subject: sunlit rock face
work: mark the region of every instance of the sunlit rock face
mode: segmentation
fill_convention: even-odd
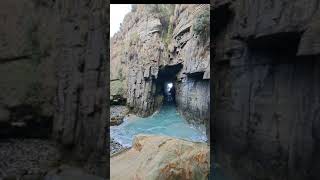
[[[213,34],[215,45],[215,54],[214,63],[215,71],[214,78],[215,88],[213,136],[216,143],[217,161],[232,179],[262,179],[267,180],[298,179],[319,179],[320,158],[319,123],[320,75],[319,42],[319,1],[315,0],[308,1],[302,0],[288,1],[284,0],[272,1],[263,0],[254,2],[246,0],[233,1],[225,0],[217,0],[213,13],[216,20],[214,26]]]
[[[110,162],[110,178],[115,180],[130,179],[166,179],[170,180],[177,179],[197,179],[202,180],[208,179],[209,171],[209,150],[210,152],[209,146],[205,143],[195,143],[165,136],[143,135],[138,135],[135,139],[132,148],[128,150],[112,156]]]
[[[209,5],[196,4],[198,5],[164,5],[162,11],[151,5],[137,5],[132,12],[126,15],[119,32],[112,37],[111,44],[111,64],[112,68],[110,74],[112,80],[111,85],[112,96],[119,94],[126,98],[127,104],[131,109],[131,111],[141,116],[147,116],[159,109],[163,102],[164,98],[164,84],[171,81],[176,89],[176,103],[178,108],[185,117],[192,123],[209,127],[209,95],[210,65],[209,35],[201,39],[193,30],[198,17],[205,12],[209,12]],[[209,32],[209,24],[202,29]],[[123,88],[117,88],[122,85]],[[192,94],[193,98],[189,98]]]

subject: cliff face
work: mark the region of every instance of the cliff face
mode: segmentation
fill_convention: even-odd
[[[56,85],[53,56],[53,50],[55,43],[57,16],[54,10],[54,3],[50,2],[19,0],[1,1],[0,14],[0,42],[0,87],[1,91],[0,98],[0,131],[2,136],[8,136],[16,131],[17,127],[21,128],[24,136],[39,137],[49,136],[54,112],[54,98]],[[38,126],[44,127],[42,129],[34,130]]]
[[[59,34],[57,34],[57,52],[55,58],[56,67],[57,88],[56,101],[53,131],[54,137],[64,145],[74,147],[77,157],[83,157],[84,159],[95,153],[102,153],[106,152],[106,106],[107,98],[106,82],[107,76],[106,59],[107,31],[108,33],[107,24],[106,8],[107,4],[103,0],[93,1],[68,1],[62,0],[56,2],[57,10],[60,15],[59,20]]]
[[[0,131],[11,137],[13,131],[19,131],[24,125],[27,132],[22,136],[44,137],[52,136],[66,147],[74,147],[77,157],[86,158],[93,152],[101,152],[105,150],[106,98],[106,68],[107,22],[105,1],[72,1],[58,0],[54,1],[34,0],[10,0],[1,2],[0,11],[0,37],[1,41],[0,48],[0,84],[1,88],[0,101]]]
[[[238,0],[240,1],[217,0],[213,13],[215,20],[213,35],[216,49],[214,61],[214,74],[215,90],[213,134],[216,152],[216,160],[233,179],[315,179],[319,178],[320,156],[319,152],[320,143],[319,139],[320,85],[320,66],[319,25],[320,13],[318,0],[305,1],[301,0],[288,1],[284,0],[274,1],[264,0],[260,1]]]
[[[209,92],[209,81],[210,77],[209,72],[210,55],[209,50],[209,31],[209,5],[138,5],[133,7],[133,11],[126,16],[122,24],[120,32],[116,33],[111,41],[111,77],[120,83],[119,73],[123,75],[123,82],[127,85],[122,87],[128,91],[122,91],[122,96],[127,97],[127,104],[132,111],[142,116],[147,116],[151,114],[160,107],[163,101],[163,88],[165,82],[173,82],[177,92],[176,96],[178,108],[191,122],[198,124],[207,125],[209,121]],[[193,27],[196,26],[196,21],[203,17],[200,32],[196,33]],[[111,91],[115,90],[111,83]]]
[[[174,19],[173,21],[175,25],[172,42],[169,46],[169,60],[166,65],[171,66],[181,64],[184,66],[178,74],[176,83],[177,89],[177,94],[176,96],[178,108],[183,115],[190,121],[198,126],[204,125],[209,128],[210,110],[210,87],[210,35],[205,33],[210,32],[209,5],[177,5],[175,11]],[[200,27],[204,33],[198,36],[195,31],[195,26]],[[203,18],[208,18],[207,24],[203,24],[197,25],[198,21],[202,22]],[[209,136],[209,129],[207,129],[207,133]]]

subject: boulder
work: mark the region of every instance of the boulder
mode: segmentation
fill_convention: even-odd
[[[134,140],[133,147],[126,151],[113,155],[110,161],[110,178],[114,180],[133,179],[164,179],[168,180],[173,179],[195,179],[199,180],[204,179],[208,179],[209,171],[209,146],[204,143],[196,143],[166,136],[146,135],[137,135]]]
[[[120,125],[123,121],[124,116],[118,115],[120,116],[111,117],[110,122],[110,126],[115,126]]]

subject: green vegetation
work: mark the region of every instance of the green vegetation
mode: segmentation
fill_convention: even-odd
[[[124,88],[122,88],[126,85],[125,84],[124,85],[125,81],[121,81],[117,80],[115,81],[111,81],[110,84],[110,94],[113,95],[121,95],[125,94]]]
[[[164,35],[162,36],[163,42],[164,42],[166,47],[169,45],[172,38],[173,30],[173,22],[171,21],[171,17],[170,19],[168,29]]]
[[[129,44],[131,45],[136,44],[139,40],[140,38],[138,33],[136,32],[135,32],[131,34],[130,39],[130,43]]]
[[[210,12],[209,10],[205,10],[205,11],[197,16],[194,22],[193,26],[193,30],[195,34],[195,35],[199,36],[200,40],[203,42],[204,42],[209,38],[210,34]]]
[[[145,6],[146,10],[150,13],[156,14],[159,16],[162,26],[162,41],[164,42],[166,46],[169,44],[172,37],[173,29],[174,29],[174,25],[172,21],[172,18],[174,13],[175,5],[171,4],[150,4]]]
[[[172,4],[168,5],[159,5],[160,18],[162,26],[163,26],[163,30],[162,39],[166,47],[169,44],[172,38],[172,35],[174,27],[173,21],[172,19],[174,12],[175,5],[171,5]]]

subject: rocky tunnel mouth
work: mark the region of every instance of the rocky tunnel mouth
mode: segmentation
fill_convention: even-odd
[[[163,102],[163,104],[176,104],[176,87],[177,75],[180,71],[182,69],[183,65],[181,63],[175,65],[165,66],[159,70],[158,79],[157,77],[156,84],[157,90],[156,94],[164,97]]]

